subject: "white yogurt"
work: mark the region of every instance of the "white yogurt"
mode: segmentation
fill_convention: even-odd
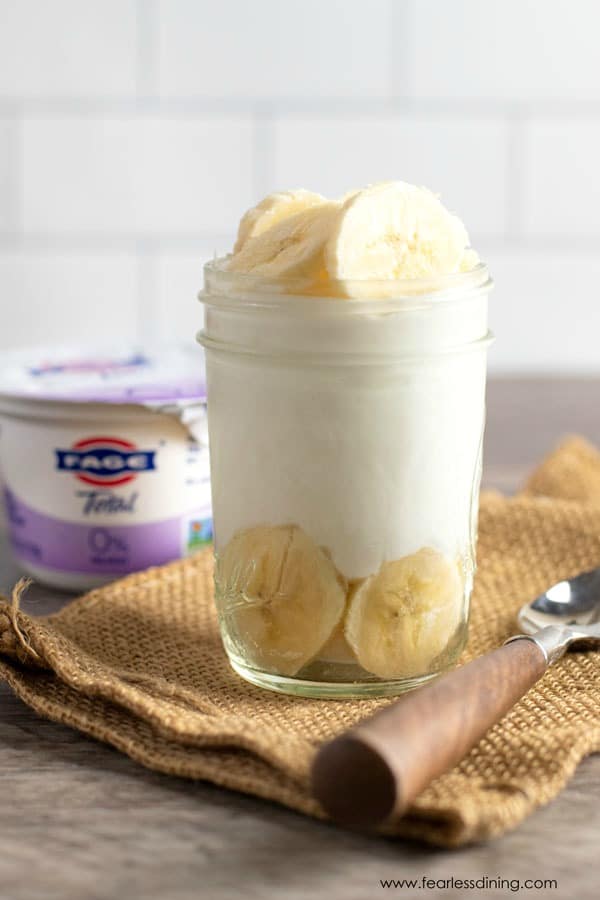
[[[72,589],[90,588],[125,574],[182,557],[213,538],[203,360],[192,348],[105,348],[34,350],[5,354],[0,372],[0,455],[8,528],[15,557],[26,572],[49,584]]]
[[[483,432],[489,279],[485,267],[450,279],[432,296],[411,296],[382,302],[284,296],[244,290],[244,279],[224,278],[209,265],[204,296],[207,317],[202,342],[206,348],[216,549],[224,547],[237,530],[261,524],[296,524],[329,551],[337,568],[350,580],[375,573],[383,561],[399,559],[426,546],[453,557],[470,558],[474,541]]]

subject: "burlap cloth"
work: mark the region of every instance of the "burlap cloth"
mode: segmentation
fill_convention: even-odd
[[[189,778],[201,779],[278,802],[315,817],[323,816],[307,789],[309,766],[318,745],[388,701],[326,701],[295,699],[266,692],[246,684],[230,670],[220,643],[212,604],[211,555],[209,549],[190,559],[131,576],[72,602],[56,615],[36,619],[19,612],[15,603],[0,603],[0,672],[18,696],[41,715],[69,725],[110,744],[151,769]],[[560,791],[585,755],[600,749],[600,654],[573,653],[561,660],[458,766],[425,790],[405,817],[384,831],[449,847],[496,836],[513,827]],[[600,564],[600,453],[577,437],[566,442],[540,466],[519,496],[509,499],[490,492],[482,495],[479,536],[479,561],[466,661],[496,646],[516,630],[515,614],[520,605],[554,582]]]

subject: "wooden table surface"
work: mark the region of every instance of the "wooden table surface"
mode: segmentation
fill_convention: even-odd
[[[251,900],[323,898],[329,900],[369,900],[383,895],[450,898],[510,896],[516,886],[495,890],[381,888],[380,878],[453,878],[557,879],[558,889],[521,891],[532,896],[586,900],[600,895],[600,868],[597,849],[600,832],[600,755],[586,759],[560,798],[532,816],[515,831],[493,842],[456,851],[441,851],[410,843],[362,836],[316,822],[275,805],[213,787],[151,773],[115,751],[65,727],[39,719],[0,684],[0,899],[5,900],[105,900],[170,900],[240,898]],[[564,434],[577,431],[600,443],[600,380],[500,380],[490,383],[484,484],[510,490],[516,488],[532,464]],[[36,587],[30,592],[26,609],[42,614],[58,608],[68,597]],[[17,573],[4,544],[0,559],[3,590],[16,579]]]

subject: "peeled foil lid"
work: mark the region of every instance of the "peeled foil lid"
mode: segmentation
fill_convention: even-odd
[[[182,420],[186,418],[185,410],[206,402],[206,384],[204,354],[199,345],[117,344],[108,345],[98,345],[24,349],[0,354],[0,396],[18,399],[81,403],[134,404],[150,409],[177,413]]]

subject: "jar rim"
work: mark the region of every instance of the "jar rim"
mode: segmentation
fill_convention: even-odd
[[[320,311],[351,313],[390,312],[396,309],[421,307],[454,301],[470,294],[491,290],[493,283],[486,264],[480,261],[472,270],[424,279],[374,279],[330,280],[326,294],[307,286],[306,280],[287,278],[270,279],[250,273],[229,272],[225,267],[229,256],[214,258],[204,266],[204,289],[197,298],[207,305],[230,306],[240,305],[292,311],[318,306]]]

